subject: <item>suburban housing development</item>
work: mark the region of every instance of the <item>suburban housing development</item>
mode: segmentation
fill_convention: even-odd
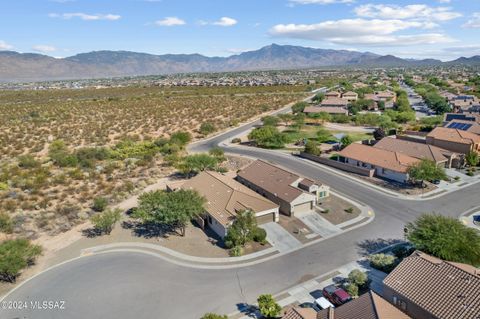
[[[239,0],[221,1],[191,0],[87,1],[75,0],[0,1],[0,319],[480,319],[480,9],[480,1],[434,0]]]

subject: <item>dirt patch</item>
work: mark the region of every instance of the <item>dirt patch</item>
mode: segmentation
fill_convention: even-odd
[[[311,230],[298,218],[292,216],[288,216],[280,214],[279,223],[281,226],[302,243],[306,243],[314,239],[313,238],[307,238],[306,235],[312,234]],[[319,236],[315,236],[314,238],[319,238]]]
[[[322,217],[326,219],[333,224],[337,225],[352,219],[358,217],[361,212],[359,208],[344,200],[334,195],[330,195],[327,199],[322,199],[318,205],[322,208],[323,212],[317,211]]]

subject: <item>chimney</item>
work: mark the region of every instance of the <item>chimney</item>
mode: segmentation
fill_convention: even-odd
[[[335,311],[333,307],[329,307],[328,310],[329,310],[328,313],[328,319],[334,319],[335,317]]]

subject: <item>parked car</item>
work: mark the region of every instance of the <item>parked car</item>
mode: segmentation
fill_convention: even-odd
[[[333,308],[335,307],[329,300],[324,297],[321,297],[315,300],[315,304],[321,309]]]
[[[336,305],[341,305],[351,300],[352,298],[345,290],[334,285],[330,285],[326,287],[322,290],[322,292],[323,296],[329,300],[331,302]]]

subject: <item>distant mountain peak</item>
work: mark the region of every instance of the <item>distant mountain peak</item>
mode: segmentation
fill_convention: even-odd
[[[249,51],[227,57],[207,57],[200,54],[169,54],[159,55],[122,50],[118,51],[101,50],[78,54],[62,59],[57,59],[44,55],[33,53],[20,53],[12,51],[0,51],[0,81],[31,81],[128,76],[145,75],[154,75],[195,72],[221,72],[308,68],[346,66],[384,67],[431,65],[441,64],[443,62],[434,59],[416,60],[401,59],[392,55],[383,56],[370,52],[313,48],[272,43],[257,50]],[[448,63],[467,64],[480,64],[480,55],[469,58],[463,57]]]

